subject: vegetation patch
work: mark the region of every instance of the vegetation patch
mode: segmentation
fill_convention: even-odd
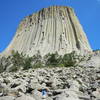
[[[22,53],[17,52],[19,51],[12,51],[12,55],[6,58],[4,57],[3,56],[0,60],[0,72],[6,71],[15,72],[19,70],[27,70],[31,68],[36,68],[51,67],[49,68],[56,67],[73,67],[77,66],[79,62],[84,60],[84,57],[81,56],[76,54],[77,53],[73,52],[63,55],[63,56],[58,54],[57,52],[50,54],[50,53],[48,54],[43,57],[41,56],[39,52],[35,55],[31,57],[27,56],[29,55],[25,55]]]

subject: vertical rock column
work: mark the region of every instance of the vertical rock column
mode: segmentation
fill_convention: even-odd
[[[62,55],[66,53],[69,53],[73,51],[79,52],[83,53],[87,51],[88,52],[92,51],[89,44],[86,36],[75,14],[73,9],[69,7],[59,6],[50,6],[52,7],[42,9],[38,12],[24,18],[21,22],[13,39],[7,48],[4,52],[6,54],[10,54],[12,50],[13,50],[25,53],[30,55],[31,56],[35,54],[36,54],[39,50],[42,56],[48,53],[53,53],[57,51],[58,53]]]

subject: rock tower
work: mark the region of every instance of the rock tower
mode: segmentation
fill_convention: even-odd
[[[59,6],[52,6],[48,8],[44,8],[38,12],[26,17],[22,20],[12,41],[5,51],[3,53],[10,54],[12,50],[13,50],[25,53],[30,55],[31,56],[35,54],[39,51],[40,51],[41,55],[44,55],[48,53],[53,53],[57,51],[58,53],[62,55],[66,53],[69,53],[73,51],[84,53],[85,52],[90,52],[92,51],[89,44],[86,36],[75,14],[73,9],[69,7]]]

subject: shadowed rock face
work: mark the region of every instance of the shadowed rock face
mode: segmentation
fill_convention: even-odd
[[[13,50],[17,50],[20,52],[27,53],[25,54],[33,55],[40,51],[41,55],[44,55],[48,53],[53,53],[57,51],[58,53],[62,55],[66,53],[71,53],[69,52],[75,51],[83,53],[87,51],[92,51],[89,44],[85,34],[74,12],[72,8],[60,6],[51,6],[53,7],[45,8],[43,9],[38,12],[31,15],[27,17],[22,20],[12,41],[8,47],[4,52],[8,54]]]

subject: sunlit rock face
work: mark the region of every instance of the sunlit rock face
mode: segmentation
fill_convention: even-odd
[[[51,6],[53,7],[45,8],[43,9],[38,12],[24,18],[21,22],[14,37],[12,41],[5,51],[3,53],[10,54],[12,50],[13,50],[25,53],[30,55],[31,56],[35,54],[39,51],[40,51],[41,55],[44,55],[48,53],[53,53],[57,51],[58,53],[62,55],[66,53],[69,53],[73,51],[84,53],[85,52],[90,52],[92,51],[89,44],[86,36],[83,30],[81,25],[80,25],[79,21],[76,16],[73,9],[69,7],[59,6]]]

